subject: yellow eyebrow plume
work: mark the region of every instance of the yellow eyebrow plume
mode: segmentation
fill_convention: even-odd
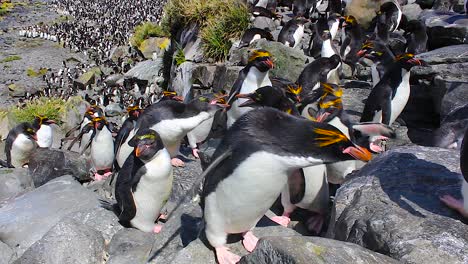
[[[348,139],[345,135],[339,132],[323,129],[317,128],[313,130],[319,136],[315,138],[319,147],[323,147],[334,144],[338,142],[345,141],[349,140]]]

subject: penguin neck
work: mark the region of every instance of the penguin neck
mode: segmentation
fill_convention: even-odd
[[[328,39],[324,41],[323,41],[321,53],[321,56],[327,58],[332,56],[336,54],[336,53],[332,45],[331,40],[332,39]]]
[[[256,90],[257,88],[265,86],[270,86],[272,85],[269,77],[269,71],[263,72],[259,71],[257,67],[253,66],[251,66],[248,70],[242,86],[240,92],[243,93],[250,93]]]

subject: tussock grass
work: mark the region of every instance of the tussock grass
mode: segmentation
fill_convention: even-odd
[[[225,60],[232,44],[231,39],[240,37],[249,24],[249,13],[246,5],[239,0],[170,0],[166,5],[164,11],[164,16],[161,25],[164,30],[173,34],[179,29],[194,23],[200,26],[201,30],[202,45],[205,58],[210,58],[219,61]]]
[[[162,27],[154,23],[149,22],[145,22],[135,27],[133,36],[131,37],[130,42],[131,46],[139,47],[144,40],[149,38],[152,37],[163,37],[169,35],[162,28]]]
[[[4,59],[0,61],[0,63],[5,63],[17,60],[21,60],[22,58],[20,56],[16,55],[12,55],[12,56],[7,57]]]
[[[14,4],[10,1],[6,1],[0,4],[0,17],[3,16],[4,16],[10,12],[12,8],[13,9],[14,8]]]
[[[32,77],[38,77],[46,74],[48,70],[45,68],[40,68],[37,72],[33,69],[32,68],[28,68],[26,71],[27,76]]]
[[[183,49],[179,47],[174,55],[174,59],[176,63],[177,67],[178,66],[185,62],[186,60],[185,55]]]

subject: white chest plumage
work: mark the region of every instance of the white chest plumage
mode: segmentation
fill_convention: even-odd
[[[10,151],[11,157],[11,165],[18,168],[22,167],[25,164],[29,161],[29,158],[33,151],[36,147],[37,146],[35,142],[23,134],[19,134],[13,142],[12,147]]]
[[[405,70],[406,69],[402,69],[402,81],[398,87],[396,91],[396,93],[391,102],[391,106],[392,110],[390,121],[390,125],[396,120],[401,113],[405,107],[408,101],[410,94],[410,85],[409,81],[410,77],[410,72]]]
[[[135,132],[134,130],[131,130],[126,140],[121,145],[118,150],[116,159],[120,167],[122,167],[125,161],[133,150],[133,147],[129,146],[128,143],[133,137]]]
[[[244,80],[241,87],[240,92],[241,94],[252,93],[257,89],[264,86],[272,86],[269,76],[268,72],[261,72],[255,67],[251,67]],[[239,105],[243,103],[248,99],[238,99],[233,102],[231,107],[227,113],[227,124],[229,128],[238,118],[252,109],[251,107],[239,107]]]
[[[321,52],[321,57],[325,57],[327,58],[332,56],[335,55],[335,52],[332,46],[331,41],[332,40],[328,39],[323,42]]]
[[[339,27],[339,22],[338,20],[334,22],[333,22],[331,27],[330,28],[330,32],[332,41],[336,37]]]
[[[300,44],[304,34],[304,25],[298,25],[298,27],[294,33],[293,36],[295,43],[293,47],[294,48],[298,47]]]
[[[144,166],[145,173],[141,177],[133,196],[136,207],[136,216],[131,220],[131,224],[135,227],[145,232],[150,232],[154,229],[154,224],[159,215],[162,208],[168,199],[171,192],[173,177],[170,155],[166,149],[162,149],[154,156],[152,160],[146,162]]]
[[[321,159],[278,156],[279,155],[261,151],[251,155],[235,168],[232,174],[218,184],[214,192],[210,193],[205,199],[205,216],[207,220],[207,235],[211,236],[210,241],[216,243],[217,240],[216,235],[223,236],[227,233],[239,233],[247,231],[254,227],[258,221],[266,212],[280,194],[287,182],[287,175],[294,169],[323,163]]]
[[[114,160],[114,145],[113,138],[111,133],[107,127],[103,127],[100,131],[98,130],[95,135],[91,144],[91,158],[93,162],[94,168],[97,170],[103,170],[111,168]]]
[[[464,204],[463,202],[464,207],[463,205],[465,211],[468,212],[468,182],[467,184],[466,180],[462,179],[462,193]]]
[[[187,137],[189,142],[190,147],[195,148],[197,147],[197,143],[199,143],[205,140],[210,132],[212,125],[213,121],[213,117],[212,117],[204,121],[203,121],[203,122],[195,128],[187,133]]]
[[[36,132],[37,136],[37,142],[39,147],[48,148],[49,148],[52,146],[53,142],[53,128],[49,125],[42,124],[40,127],[40,129]]]

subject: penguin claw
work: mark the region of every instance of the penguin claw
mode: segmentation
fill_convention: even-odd
[[[224,246],[220,246],[222,247],[216,247],[215,249],[217,260],[219,264],[234,264],[239,262],[241,258],[241,257],[235,254],[230,252],[228,248]]]
[[[178,158],[172,158],[171,161],[171,165],[175,167],[184,167],[185,165],[185,163],[181,160]]]
[[[322,228],[324,221],[324,216],[320,214],[316,214],[318,215],[313,216],[307,220],[307,227],[309,230],[314,232],[318,235],[322,229]]]
[[[468,218],[468,213],[464,208],[463,201],[455,198],[450,195],[445,195],[439,198],[446,206],[447,206],[452,209],[457,211],[462,215],[467,218]]]
[[[252,252],[255,248],[258,242],[258,239],[250,230],[243,235],[243,240],[242,242],[244,247],[248,252]]]
[[[192,151],[192,155],[197,159],[199,159],[199,153],[198,155],[199,150],[197,148],[193,148]]]
[[[162,225],[156,224],[158,225],[155,225],[153,229],[153,233],[160,233],[162,229]]]
[[[288,227],[289,224],[291,220],[289,217],[285,216],[276,216],[269,218],[276,223],[282,226],[287,227]]]

